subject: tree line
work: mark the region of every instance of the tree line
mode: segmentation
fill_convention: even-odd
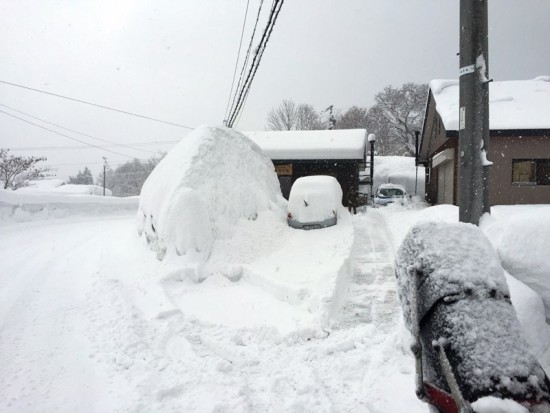
[[[146,160],[133,159],[113,169],[106,163],[105,187],[111,190],[114,196],[130,196],[139,195],[144,182],[155,167],[167,153],[160,153]],[[42,167],[37,164],[47,159],[43,157],[35,157],[17,156],[10,153],[9,149],[0,149],[0,181],[3,189],[15,190],[29,185],[29,181],[45,178],[51,169],[47,167]],[[91,170],[86,166],[83,170],[79,170],[77,174],[69,177],[68,184],[94,185],[94,180]],[[95,180],[96,185],[103,186],[103,170]]]
[[[106,163],[105,174],[105,187],[111,190],[113,195],[122,197],[139,195],[144,182],[155,167],[167,153],[160,153],[146,160],[134,159],[123,164],[114,169]],[[74,176],[69,177],[69,184],[94,184],[94,179],[89,168],[85,167],[83,171],[80,171]],[[95,179],[95,184],[102,187],[104,183],[104,174],[102,170]]]
[[[270,130],[306,130],[363,128],[377,136],[376,147],[376,152],[381,155],[413,156],[415,152],[415,130],[421,131],[423,121],[428,90],[428,84],[407,83],[398,88],[388,86],[375,95],[375,104],[370,107],[353,106],[342,112],[332,113],[332,109],[319,112],[310,104],[297,104],[291,100],[284,100],[277,108],[273,108],[268,114],[266,128]]]

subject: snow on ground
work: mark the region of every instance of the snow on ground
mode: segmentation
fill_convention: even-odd
[[[403,410],[421,412],[427,409],[413,394],[412,360],[394,325],[399,315],[383,226],[376,224],[375,216],[361,215],[352,219],[362,242],[353,251],[326,249],[329,238],[354,237],[350,215],[345,225],[309,232],[274,226],[273,233],[262,245],[240,245],[260,251],[275,247],[278,256],[244,264],[241,278],[231,264],[226,274],[212,274],[199,285],[175,272],[170,273],[134,231],[134,215],[114,216],[108,214],[84,219],[78,216],[5,225],[0,243],[0,261],[4,267],[0,279],[0,362],[3,367],[0,377],[1,411],[229,411],[233,412],[342,411],[386,412]],[[341,270],[330,262],[352,255],[358,258],[351,268],[357,279],[367,270],[372,283],[362,291],[356,280],[340,275],[341,283],[333,288],[340,296],[330,324],[319,324],[321,317],[313,299],[299,295],[284,297],[281,292],[305,285],[319,301],[324,296],[316,276],[322,279]],[[264,272],[266,281],[278,270],[288,277],[275,288],[248,282],[248,271]],[[213,249],[213,268],[231,254],[244,258],[250,255],[228,242]],[[234,239],[245,241],[247,232],[255,229],[248,220]],[[371,310],[364,312],[363,304],[371,304]],[[375,255],[379,262],[369,264]],[[396,387],[403,393],[395,397]],[[273,218],[258,216],[258,221]],[[354,300],[348,300],[352,289]]]
[[[230,236],[216,236],[207,260],[199,268],[177,259],[160,261],[134,229],[138,199],[0,191],[2,234],[0,246],[0,411],[77,411],[310,412],[427,412],[427,407],[414,394],[414,365],[396,292],[393,262],[398,246],[412,224],[426,218],[456,223],[458,215],[456,207],[445,206],[429,208],[416,202],[405,208],[394,205],[351,216],[346,212],[337,226],[313,231],[293,230],[267,207],[251,219],[235,218]],[[531,289],[509,277],[512,298],[526,336],[547,369],[550,365],[549,328],[544,321],[540,299]],[[494,208],[493,221],[482,226],[503,261],[503,251],[518,250],[501,248],[508,220],[528,207]],[[547,244],[548,232],[536,234]]]
[[[73,194],[68,195],[52,191],[44,191],[40,189],[33,190],[24,191],[18,191],[0,190],[0,225],[16,222],[26,222],[36,220],[58,219],[63,217],[99,215],[110,214],[125,214],[136,211],[139,201],[138,197],[119,198],[111,197],[102,197],[93,195]]]

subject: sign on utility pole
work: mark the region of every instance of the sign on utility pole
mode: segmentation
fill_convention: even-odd
[[[491,164],[486,157],[489,152],[489,91],[488,66],[488,0],[460,0],[460,73],[459,130],[459,218],[461,222],[473,223],[478,226],[481,215],[486,212],[490,212],[489,193],[489,168]]]

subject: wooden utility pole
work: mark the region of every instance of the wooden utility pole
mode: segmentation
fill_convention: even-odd
[[[105,196],[106,180],[106,171],[108,167],[107,161],[106,157],[103,157],[104,161],[103,168],[103,196]]]
[[[486,157],[489,151],[489,91],[488,66],[488,0],[460,0],[460,73],[459,132],[459,218],[461,222],[473,223],[478,226],[481,215],[486,212],[490,213],[489,194],[489,168],[491,164]]]

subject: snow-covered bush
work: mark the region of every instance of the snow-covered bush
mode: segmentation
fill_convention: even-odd
[[[548,396],[549,384],[542,369],[522,335],[520,325],[510,299],[510,295],[504,274],[497,255],[489,241],[478,228],[470,224],[458,223],[428,222],[414,226],[405,238],[398,252],[396,267],[399,297],[401,302],[407,327],[412,331],[417,318],[423,346],[431,361],[436,358],[432,343],[437,342],[444,344],[458,382],[466,398],[471,401],[486,395],[537,399],[542,395]],[[449,392],[437,363],[428,368],[430,379]]]
[[[281,195],[279,184],[272,162],[259,147],[242,134],[232,129],[203,126],[194,130],[178,143],[156,167],[143,185],[137,219],[138,232],[145,235],[151,248],[156,251],[159,259],[172,253],[197,263],[206,262],[215,240],[232,237],[234,225],[241,219],[255,220],[259,212],[270,209],[277,213],[284,220],[284,200]]]

